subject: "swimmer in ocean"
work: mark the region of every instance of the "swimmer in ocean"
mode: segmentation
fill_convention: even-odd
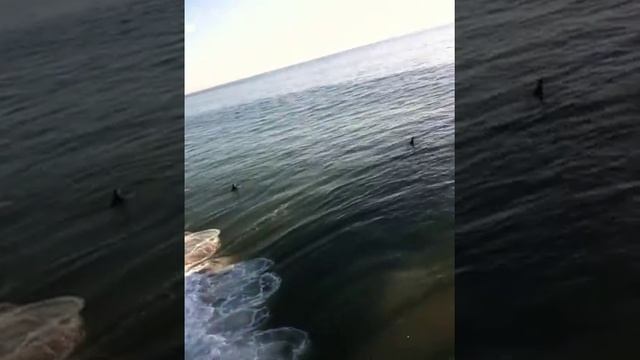
[[[541,101],[543,101],[544,97],[543,88],[543,79],[541,78],[537,80],[537,85],[533,93],[533,95],[539,99]]]
[[[112,194],[112,198],[110,207],[112,207],[112,208],[123,204],[125,199],[124,198],[121,194],[119,189],[114,189]]]

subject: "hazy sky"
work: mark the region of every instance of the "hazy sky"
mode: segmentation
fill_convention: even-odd
[[[185,92],[189,93],[345,50],[401,35],[454,22],[454,0],[186,0],[185,9]]]

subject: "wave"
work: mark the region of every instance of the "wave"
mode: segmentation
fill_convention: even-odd
[[[223,258],[214,257],[220,246],[219,230],[212,229],[185,235],[185,358],[189,360],[211,359],[222,360],[299,359],[309,342],[306,332],[290,327],[264,329],[269,317],[267,301],[280,288],[281,280],[275,273],[269,271],[273,264],[271,260],[259,258],[228,265]],[[80,314],[86,304],[81,297],[63,296],[26,304],[0,303],[0,360],[66,360],[85,338],[84,321]]]
[[[185,273],[192,271],[201,269],[203,267],[211,266],[211,263],[206,261],[212,261],[216,253],[220,246],[220,242],[219,237],[220,231],[216,229],[212,229],[194,233],[185,233]]]
[[[306,332],[290,327],[264,329],[269,317],[269,311],[266,305],[268,300],[279,288],[282,280],[274,273],[269,271],[274,263],[270,259],[259,258],[228,265],[221,263],[215,256],[220,246],[220,230],[210,229],[199,232],[185,234],[185,358],[189,360],[212,359],[222,360],[267,359],[300,359],[309,342]]]
[[[85,332],[82,318],[79,313],[84,307],[84,300],[78,297],[64,296],[22,305],[7,303],[0,303],[0,359],[7,360],[59,360],[66,359],[84,339]]]

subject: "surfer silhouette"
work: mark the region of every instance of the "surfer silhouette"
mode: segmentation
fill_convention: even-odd
[[[541,78],[537,80],[537,85],[533,93],[533,95],[541,101],[545,100],[544,99],[543,84],[543,79]]]
[[[121,194],[119,189],[114,189],[112,194],[112,198],[111,202],[110,207],[116,207],[124,204],[125,199]]]
[[[410,145],[413,147],[415,146],[414,141],[414,137],[411,137],[410,141]]]

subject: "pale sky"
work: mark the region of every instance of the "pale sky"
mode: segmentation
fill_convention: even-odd
[[[185,92],[190,93],[360,46],[390,38],[454,22],[454,0],[185,0]]]

